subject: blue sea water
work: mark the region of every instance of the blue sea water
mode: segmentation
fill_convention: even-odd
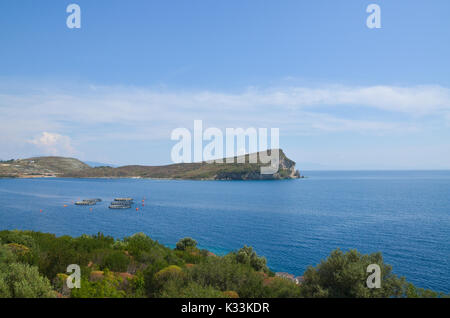
[[[172,247],[180,238],[191,236],[199,242],[199,247],[221,254],[240,248],[245,244],[253,246],[259,254],[267,257],[269,267],[276,271],[286,271],[300,276],[309,265],[316,265],[334,249],[356,249],[363,253],[382,252],[386,262],[392,265],[396,274],[402,275],[418,286],[450,293],[450,171],[392,171],[324,172],[305,172],[307,178],[298,180],[266,181],[184,181],[125,179],[0,179],[0,229],[27,229],[75,236],[100,232],[119,238],[138,232],[143,232],[162,243]],[[109,201],[118,196],[131,196],[139,203],[139,210],[108,210]],[[72,205],[74,200],[101,197],[103,202],[91,208]],[[145,206],[140,205],[145,197]]]

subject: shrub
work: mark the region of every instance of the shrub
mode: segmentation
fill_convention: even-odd
[[[152,249],[157,243],[155,242],[149,237],[143,233],[138,233],[126,238],[123,240],[126,245],[126,249],[128,250],[131,255],[138,257],[144,252],[152,250]]]
[[[300,288],[298,285],[291,281],[283,278],[275,277],[267,278],[267,283],[264,287],[264,297],[275,298],[296,298],[301,297],[301,293]]]
[[[183,273],[181,268],[179,266],[173,265],[171,265],[161,270],[155,274],[155,277],[157,280],[164,281],[168,280],[172,278],[177,278],[182,277]]]
[[[174,281],[170,281],[164,285],[163,289],[161,292],[160,297],[169,298],[222,298],[226,297],[222,292],[218,290],[211,286],[202,286],[194,282],[190,282],[185,285],[179,283],[181,282]]]
[[[269,272],[269,269],[267,267],[266,263],[266,259],[263,257],[259,257],[253,249],[252,247],[248,246],[244,246],[244,247],[237,251],[235,254],[237,262],[244,264],[248,264],[249,265],[257,271],[262,271]]]
[[[197,244],[197,241],[189,237],[187,237],[182,239],[177,242],[176,247],[177,250],[181,250],[183,251],[190,248],[196,248]]]
[[[0,234],[0,238],[3,243],[14,243],[19,244],[25,246],[29,248],[33,248],[35,245],[34,239],[29,235],[24,232],[23,232],[15,230],[13,231],[1,231]]]
[[[239,296],[237,292],[233,291],[225,291],[222,293],[225,298],[239,298]]]
[[[108,269],[112,271],[123,272],[127,271],[128,266],[130,262],[130,258],[126,255],[125,255],[123,251],[115,250],[105,250],[107,251],[103,251],[103,254],[99,263],[100,269],[105,270],[103,269]]]
[[[204,262],[193,267],[186,269],[188,273],[189,279],[194,281],[204,287],[211,286],[221,291],[234,290],[242,297],[263,297],[262,281],[263,279],[261,275],[253,270],[250,266],[242,264],[236,262],[234,258],[229,255],[221,258],[209,258]]]
[[[71,296],[75,298],[122,298],[126,296],[126,293],[119,288],[123,280],[119,277],[114,276],[113,274],[108,271],[104,271],[104,278],[94,282],[90,282],[90,281],[84,278],[81,281],[81,288],[76,288],[72,289]]]
[[[368,255],[363,255],[355,250],[351,250],[345,253],[339,249],[332,252],[328,258],[315,267],[309,267],[304,274],[304,281],[301,286],[301,292],[304,297],[350,297],[354,298],[363,297],[400,297],[403,293],[404,278],[399,278],[392,273],[392,267],[384,263],[380,252]],[[366,271],[369,264],[378,264],[381,269],[381,288],[367,288],[366,282],[368,275]]]
[[[7,298],[11,297],[18,298],[29,298],[56,297],[56,293],[52,289],[51,285],[48,279],[40,275],[38,269],[34,266],[18,263],[10,264],[0,272],[0,297]]]

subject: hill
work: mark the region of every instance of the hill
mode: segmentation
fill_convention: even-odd
[[[42,157],[16,160],[12,162],[0,164],[0,176],[9,177],[23,177],[50,176],[84,178],[149,178],[172,179],[215,180],[249,180],[272,179],[287,179],[300,177],[299,172],[295,168],[295,162],[291,160],[280,149],[279,156],[280,160],[278,172],[274,174],[268,175],[260,174],[261,167],[268,165],[261,163],[259,153],[258,154],[258,163],[249,163],[249,155],[246,155],[244,159],[245,163],[237,163],[238,156],[233,158],[233,163],[210,163],[206,162],[173,164],[169,165],[157,166],[129,165],[115,168],[107,166],[97,167],[92,167],[76,159],[59,157]]]
[[[25,159],[21,159],[5,161],[0,163],[0,177],[53,177],[62,176],[67,173],[80,172],[88,169],[91,167],[76,158],[70,158],[51,156],[46,157],[36,157]]]

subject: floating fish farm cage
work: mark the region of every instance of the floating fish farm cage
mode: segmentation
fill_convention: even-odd
[[[111,202],[109,208],[112,209],[128,209],[132,207],[133,203],[134,203],[132,198],[115,198],[114,201]]]
[[[75,205],[88,206],[93,205],[97,205],[95,204],[102,201],[102,200],[98,198],[94,198],[96,199],[86,199],[81,201],[77,201],[76,200]]]
[[[131,208],[134,203],[134,202],[133,198],[123,197],[121,198],[116,198],[110,203],[109,208],[112,209],[127,209]],[[76,201],[74,205],[83,206],[89,206],[96,205],[97,203],[102,201],[102,199],[98,198],[95,198],[91,199],[85,199],[80,201]]]

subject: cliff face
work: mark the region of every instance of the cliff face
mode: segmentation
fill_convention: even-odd
[[[246,164],[233,164],[218,171],[218,172],[214,179],[219,180],[259,180],[282,179],[289,179],[300,178],[300,174],[298,170],[295,169],[295,162],[288,158],[280,148],[279,153],[279,163],[278,172],[271,174],[261,174],[261,167],[269,165],[261,163],[260,159],[260,155],[258,152],[258,163],[254,164],[249,164],[249,155],[245,156]],[[271,155],[271,151],[269,150],[268,154]]]
[[[251,155],[244,156],[244,163],[238,163],[237,157],[232,158],[234,163],[227,163],[226,159],[221,163],[209,163],[205,162],[193,163],[185,163],[162,166],[141,166],[137,165],[125,166],[115,168],[111,167],[91,167],[76,159],[71,158],[53,157],[41,157],[26,159],[16,160],[10,163],[0,165],[0,176],[13,177],[41,177],[45,176],[50,177],[70,177],[99,178],[103,177],[110,178],[150,178],[173,179],[212,180],[256,180],[279,179],[289,179],[301,177],[295,169],[295,162],[287,158],[283,151],[279,150],[279,168],[277,172],[269,175],[261,174],[261,167],[270,165],[261,163],[259,152],[257,155],[258,160],[256,164],[248,162]]]

